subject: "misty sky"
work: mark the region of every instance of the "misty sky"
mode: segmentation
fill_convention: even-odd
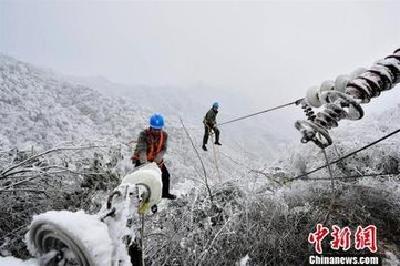
[[[83,76],[103,76],[114,82],[134,84],[189,86],[200,81],[210,85],[247,91],[269,103],[280,103],[304,96],[307,87],[342,73],[348,73],[360,66],[368,66],[400,46],[400,1],[352,2],[348,1],[314,2],[302,1],[286,2],[179,2],[71,1],[0,1],[0,51],[18,59],[53,69],[62,73]]]

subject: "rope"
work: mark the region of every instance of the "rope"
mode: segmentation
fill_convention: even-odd
[[[210,188],[208,184],[207,178],[207,174],[205,166],[197,149],[188,131],[187,130],[181,117],[180,116],[180,121],[184,130],[185,133],[190,141],[195,152],[198,158],[201,163],[204,174],[204,182],[208,193],[210,197],[212,204],[213,202],[213,196]]]
[[[359,149],[352,152],[344,156],[343,156],[336,160],[330,163],[330,165],[336,164],[337,163],[344,159],[354,155],[366,149],[379,143],[396,134],[400,133],[400,129],[398,129],[384,136],[379,139],[364,146]],[[322,169],[328,167],[328,163],[324,165],[320,166],[315,169],[311,171],[294,177],[293,179],[297,179],[298,178],[303,177],[321,170]]]
[[[248,170],[252,170],[253,169],[249,168],[247,164],[239,162],[238,161],[234,159],[230,156],[223,152],[219,151],[219,153],[220,153],[234,163],[239,166],[242,166],[248,169]]]
[[[186,133],[187,136],[190,141],[195,152],[198,158],[201,163],[203,169],[204,177],[207,181],[207,175],[204,163],[203,162],[200,155],[197,150],[195,145],[189,133],[186,128],[182,119],[181,117],[180,119],[181,123],[185,133]]]
[[[213,148],[214,162],[218,176],[220,184],[221,182],[221,177],[218,165],[217,155],[215,142],[214,141],[214,134],[211,134],[213,144]]]
[[[286,104],[276,106],[276,107],[268,109],[254,113],[239,117],[235,119],[231,120],[218,124],[219,126],[227,124],[236,122],[242,120],[246,119],[246,118],[262,114],[266,113],[280,109],[284,108],[291,105],[297,104],[304,99],[300,99]]]

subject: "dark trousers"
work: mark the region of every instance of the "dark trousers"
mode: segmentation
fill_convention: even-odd
[[[203,139],[203,145],[207,144],[209,136],[209,130],[210,132],[209,128],[211,128],[212,132],[213,130],[215,134],[215,141],[216,143],[219,142],[219,133],[220,133],[217,127],[210,127],[206,125],[205,126],[205,131]]]
[[[160,168],[162,173],[162,185],[163,183],[162,190],[162,197],[163,197],[169,194],[170,182],[170,175],[165,165],[165,163],[164,162]],[[138,160],[136,160],[135,163],[135,167],[141,166],[143,164]]]

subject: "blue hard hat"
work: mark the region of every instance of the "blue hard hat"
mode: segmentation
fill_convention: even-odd
[[[218,109],[219,107],[219,106],[218,102],[214,102],[212,106],[213,108]]]
[[[164,125],[164,119],[162,115],[157,113],[154,113],[150,118],[150,126],[155,129],[162,129],[162,128]]]

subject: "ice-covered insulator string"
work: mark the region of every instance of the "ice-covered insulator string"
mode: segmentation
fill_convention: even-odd
[[[379,96],[382,92],[391,89],[400,82],[400,49],[398,49],[384,59],[378,61],[368,69],[359,69],[349,75],[339,75],[335,81],[327,81],[318,86],[314,86],[307,91],[307,95],[301,104],[307,115],[308,121],[296,121],[295,126],[302,135],[301,142],[305,143],[312,141],[322,148],[329,146],[332,142],[328,131],[333,127],[337,127],[339,121],[344,119],[351,120],[359,120],[363,117],[364,113],[360,104],[370,102],[372,98]],[[324,109],[316,114],[312,111],[312,107],[320,108],[323,105]]]

